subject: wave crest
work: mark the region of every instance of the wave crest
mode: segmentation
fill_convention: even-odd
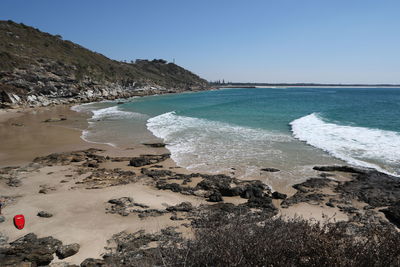
[[[400,135],[396,132],[370,128],[341,125],[327,122],[316,113],[302,117],[291,122],[292,132],[294,137],[308,144],[321,149],[336,157],[355,165],[377,169],[384,172],[388,172],[377,166],[387,164],[396,171],[400,163]]]

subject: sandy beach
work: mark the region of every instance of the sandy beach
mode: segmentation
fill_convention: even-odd
[[[79,263],[89,257],[99,257],[103,251],[107,241],[114,234],[125,230],[133,232],[143,229],[152,232],[156,232],[167,226],[178,226],[183,222],[170,220],[168,215],[143,220],[135,216],[124,217],[117,215],[110,215],[105,213],[105,204],[109,199],[127,196],[154,209],[158,209],[188,201],[196,205],[204,202],[202,199],[180,195],[167,191],[160,191],[140,183],[112,187],[101,190],[87,190],[83,188],[72,188],[75,180],[80,178],[73,173],[74,166],[55,166],[40,168],[33,171],[20,172],[17,177],[22,180],[22,186],[11,189],[2,183],[0,187],[0,195],[15,197],[16,201],[11,205],[7,204],[3,211],[6,221],[3,225],[2,232],[12,240],[16,239],[28,233],[33,232],[40,236],[53,236],[67,243],[79,243],[81,248],[79,253],[67,260],[72,263]],[[2,125],[0,132],[1,140],[8,140],[2,144],[0,161],[2,166],[12,166],[29,164],[35,157],[58,152],[62,152],[86,149],[92,147],[103,149],[107,149],[104,154],[115,156],[135,156],[141,154],[146,154],[165,152],[165,148],[148,148],[144,146],[137,149],[121,150],[105,145],[87,143],[80,138],[81,133],[80,126],[86,124],[85,117],[78,113],[71,111],[69,106],[30,110],[19,113],[12,111],[3,111],[0,116]],[[12,216],[23,213],[27,220],[27,226],[21,231],[17,231],[12,223]],[[41,210],[45,210],[55,215],[47,220],[35,215]],[[39,194],[40,187],[45,186],[56,189],[48,194]],[[66,117],[66,121],[48,123],[42,122],[49,118],[59,118]],[[107,168],[113,168],[119,165],[128,165],[124,164],[110,164]],[[167,162],[167,166],[173,166],[173,162]]]
[[[134,144],[126,148],[117,148],[106,145],[85,142],[80,137],[82,132],[87,126],[87,115],[73,111],[67,106],[52,107],[13,111],[3,110],[0,114],[0,138],[2,142],[0,149],[0,167],[19,166],[10,169],[4,168],[0,182],[0,196],[6,199],[3,211],[6,221],[2,224],[1,233],[9,238],[9,243],[29,233],[34,233],[39,237],[51,236],[67,244],[76,243],[80,245],[79,252],[63,261],[79,265],[85,258],[101,258],[114,234],[121,232],[134,233],[142,229],[152,234],[170,226],[177,227],[177,231],[190,236],[191,228],[185,211],[165,212],[166,208],[185,202],[190,202],[194,210],[203,204],[210,205],[215,204],[206,200],[207,191],[199,190],[184,194],[186,188],[195,188],[207,178],[200,175],[190,175],[189,171],[179,167],[169,158],[154,160],[145,168],[130,166],[129,159],[146,155],[164,155],[170,152],[163,147],[153,147],[142,144]],[[282,199],[274,199],[273,203],[278,210],[275,216],[285,216],[291,218],[298,216],[319,221],[333,220],[338,221],[347,220],[348,216],[337,207],[329,207],[317,201],[293,203],[284,208],[281,207]],[[130,197],[134,203],[120,212],[111,212],[114,208],[109,200]],[[26,218],[26,227],[22,230],[17,230],[12,223],[12,217],[17,214],[24,214]],[[245,197],[227,195],[223,197],[224,202],[236,205],[244,204],[248,201]],[[344,181],[352,176],[344,172],[335,172],[335,180]],[[157,180],[163,172],[182,178],[168,178],[164,184]],[[53,217],[47,218],[36,216],[40,210],[51,213]],[[335,192],[323,188],[325,195],[335,196]],[[55,157],[45,157],[52,153],[62,153]],[[135,172],[131,178],[127,178],[131,172]],[[245,181],[248,186],[254,181]],[[87,151],[72,154],[73,151]],[[237,185],[243,182],[234,180]],[[294,195],[293,191],[284,193]],[[99,149],[90,152],[90,148]],[[57,259],[52,262],[62,261]]]

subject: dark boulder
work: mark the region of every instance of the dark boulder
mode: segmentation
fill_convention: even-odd
[[[62,246],[60,246],[56,251],[56,255],[57,255],[59,259],[63,259],[69,257],[78,253],[79,249],[80,249],[80,245],[76,243],[68,245]]]
[[[287,195],[279,192],[277,191],[276,191],[272,193],[272,198],[275,199],[286,199],[287,197]]]
[[[56,122],[68,120],[64,117],[59,117],[61,118],[50,118],[43,121],[44,122],[46,123],[51,122]]]
[[[170,190],[174,192],[181,192],[182,190],[181,186],[179,184],[175,183],[166,183],[165,181],[161,181],[156,184],[156,186],[157,188],[163,190]]]
[[[248,186],[241,194],[240,196],[243,198],[249,199],[254,198],[259,198],[263,197],[264,194],[262,189],[258,187],[254,186]]]
[[[147,165],[152,164],[152,163],[149,158],[141,157],[135,157],[137,158],[132,158],[129,163],[129,165],[135,167],[139,167]]]
[[[213,202],[219,202],[223,201],[223,199],[221,193],[217,191],[214,192],[209,196],[208,201]]]
[[[164,147],[167,145],[164,143],[144,143],[145,147],[146,146],[157,148]]]
[[[44,218],[49,218],[53,216],[54,215],[50,213],[45,211],[41,211],[39,212],[38,212],[37,216]]]
[[[262,169],[261,170],[261,171],[270,172],[278,172],[281,170],[274,168],[264,168]]]
[[[382,211],[384,213],[387,219],[398,227],[400,227],[400,200],[393,205],[385,209],[379,210]]]

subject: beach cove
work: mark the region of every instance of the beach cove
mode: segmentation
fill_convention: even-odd
[[[19,110],[8,110],[1,113],[1,140],[7,140],[1,148],[1,180],[0,195],[7,200],[3,212],[6,220],[3,224],[2,233],[10,242],[32,232],[40,238],[50,236],[66,244],[80,244],[79,252],[64,260],[72,264],[78,264],[88,258],[99,258],[107,254],[115,256],[115,244],[119,239],[114,235],[123,232],[128,235],[143,230],[149,234],[157,235],[161,230],[171,227],[188,238],[192,237],[193,218],[212,207],[222,214],[228,211],[235,213],[237,209],[259,219],[280,216],[291,218],[298,216],[319,221],[327,220],[389,223],[384,214],[378,210],[395,202],[396,186],[383,187],[378,183],[385,181],[382,185],[399,183],[395,178],[372,170],[339,167],[308,169],[309,175],[297,174],[298,179],[291,182],[279,179],[279,174],[285,170],[276,171],[276,165],[264,165],[264,171],[260,169],[257,176],[246,175],[233,165],[227,170],[216,173],[212,169],[204,172],[180,167],[171,157],[168,142],[155,136],[145,127],[151,119],[145,117],[145,123],[137,125],[129,131],[130,142],[120,139],[109,140],[111,144],[101,144],[103,140],[92,139],[105,136],[90,136],[90,130],[101,129],[103,123],[115,123],[115,118],[121,119],[121,113],[128,102],[115,101],[72,107],[67,105]],[[25,230],[17,231],[12,224],[12,216],[23,212],[28,220]],[[51,214],[50,219],[36,216],[41,210]],[[92,105],[104,112],[99,114],[86,109]],[[368,193],[360,189],[367,184],[374,186]],[[118,127],[106,126],[113,131],[118,131]],[[272,186],[267,181],[279,180]],[[345,163],[332,159],[329,163]],[[131,119],[133,115],[124,113]],[[147,248],[155,245],[148,243]],[[118,144],[111,142],[121,140]]]

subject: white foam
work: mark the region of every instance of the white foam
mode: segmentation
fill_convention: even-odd
[[[105,127],[113,127],[113,125],[107,124],[107,126],[102,125],[102,122],[114,122],[118,123],[122,120],[136,119],[140,119],[145,121],[148,117],[147,115],[139,113],[120,110],[119,106],[113,106],[105,108],[99,109],[97,105],[99,103],[88,103],[74,106],[71,109],[78,112],[91,112],[92,116],[88,120],[89,125],[87,129],[82,131],[81,138],[85,141],[91,143],[104,144],[112,146],[117,148],[117,145],[113,143],[107,141],[115,141],[113,137],[112,132],[113,128],[108,131],[100,130],[100,133],[98,130]],[[100,142],[96,140],[109,140]]]
[[[388,172],[376,164],[377,162],[393,166],[396,170],[400,165],[400,134],[395,132],[369,128],[349,126],[326,122],[318,114],[314,113],[300,118],[290,123],[294,137],[308,144],[321,149],[336,157],[355,165],[378,169],[379,171]]]
[[[139,113],[124,111],[120,110],[118,106],[114,106],[110,107],[96,110],[92,110],[90,111],[94,114],[93,115],[91,119],[92,121],[99,120],[115,120],[126,119],[142,117],[146,116],[146,115]]]
[[[107,142],[98,142],[91,140],[91,136],[90,138],[91,133],[90,130],[83,130],[81,135],[80,138],[85,141],[89,143],[99,144],[103,144],[108,145],[113,147],[117,147],[117,145],[113,143]]]
[[[86,103],[77,105],[71,107],[70,109],[77,112],[86,112],[91,110],[90,106],[91,106],[95,103]]]
[[[147,121],[147,128],[156,136],[163,139],[171,153],[171,157],[179,165],[188,169],[214,172],[229,171],[236,161],[240,161],[247,166],[253,165],[257,161],[265,161],[265,158],[278,156],[283,152],[274,148],[273,144],[277,142],[287,142],[293,140],[290,136],[259,129],[248,128],[215,121],[176,115],[175,112],[169,112],[152,118]]]

